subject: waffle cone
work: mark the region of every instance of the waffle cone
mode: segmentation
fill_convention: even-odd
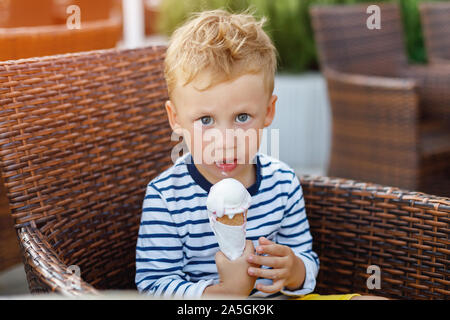
[[[247,209],[246,211],[240,214],[235,214],[231,220],[228,215],[223,215],[222,217],[218,217],[217,220],[218,221],[223,224],[233,226],[238,226],[243,225],[246,220],[246,219]]]

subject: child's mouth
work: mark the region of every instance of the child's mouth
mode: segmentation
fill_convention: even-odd
[[[237,159],[232,159],[234,160],[225,160],[222,162],[215,162],[216,167],[220,169],[222,171],[229,172],[233,170],[237,167]]]

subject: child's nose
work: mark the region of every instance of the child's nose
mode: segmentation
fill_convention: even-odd
[[[221,139],[218,139],[216,146],[216,148],[224,150],[234,149],[235,145],[236,134],[234,129],[226,128],[222,128],[221,130],[220,128]]]

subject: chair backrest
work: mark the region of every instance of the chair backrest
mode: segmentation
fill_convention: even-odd
[[[420,12],[425,44],[427,51],[428,59],[432,62],[436,60],[443,59],[450,60],[450,2],[433,2],[429,3],[420,3]]]
[[[399,5],[393,4],[379,4],[381,29],[368,29],[367,21],[372,15],[366,12],[369,4],[320,6],[313,6],[310,10],[313,28],[321,67],[329,67],[344,72],[384,76],[395,76],[398,70],[406,66],[407,62]]]
[[[171,130],[165,113],[164,102],[168,99],[163,70],[163,61],[166,50],[165,45],[127,50],[112,49],[0,62],[0,169],[15,227],[30,226],[39,230],[64,264],[80,266],[82,278],[97,288],[134,288],[135,262],[135,251],[143,199],[148,181],[171,165]]]

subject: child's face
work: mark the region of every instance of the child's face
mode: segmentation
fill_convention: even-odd
[[[200,91],[196,89],[197,84],[201,87],[202,81],[207,81],[206,74],[183,87],[177,86],[173,92],[173,100],[165,102],[171,128],[182,135],[198,169],[203,173],[210,182],[214,183],[224,178],[232,177],[240,180],[251,167],[251,161],[259,148],[263,128],[269,126],[274,117],[275,109],[276,95],[269,96],[265,88],[262,74],[246,74],[232,81],[220,83],[206,90]]]

